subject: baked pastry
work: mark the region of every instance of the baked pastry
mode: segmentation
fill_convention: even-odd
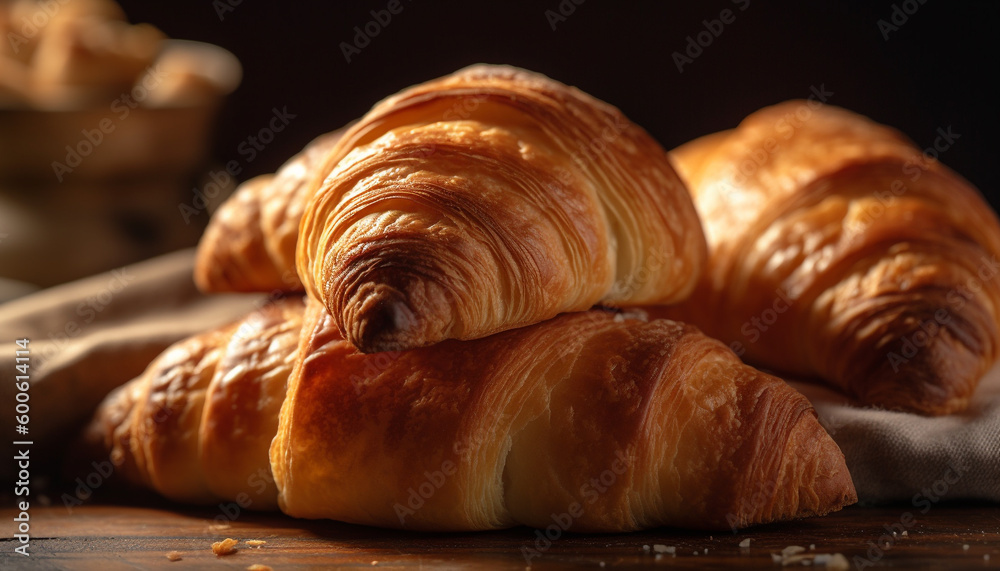
[[[299,153],[291,158],[274,174],[260,175],[241,184],[213,215],[198,247],[194,278],[197,285],[203,292],[293,292],[302,290],[302,285],[295,270],[295,250],[299,225],[306,200],[305,194],[318,165],[341,137],[343,130],[337,130],[314,139]]]
[[[292,297],[269,305],[238,323],[183,341],[161,355],[144,374],[104,400],[87,432],[88,446],[110,455],[120,479],[153,489],[173,500],[194,503],[234,501],[256,510],[278,506],[289,515],[410,529],[471,530],[508,527],[520,523],[544,527],[556,516],[574,531],[624,531],[665,525],[720,529],[830,512],[856,499],[842,454],[818,422],[808,400],[779,380],[743,364],[725,347],[685,324],[599,310],[563,315],[546,322],[473,341],[450,341],[406,352],[363,355],[343,339],[332,317],[314,300],[304,312],[301,300]],[[278,415],[291,369],[287,397]]]
[[[214,503],[224,500],[238,501],[245,508],[261,510],[276,509],[276,492],[268,461],[268,448],[277,429],[278,415],[285,394],[286,382],[295,358],[304,305],[302,297],[281,298],[252,312],[241,321],[176,343],[154,360],[142,375],[111,393],[100,406],[84,435],[86,453],[107,456],[116,468],[116,479],[152,489],[173,501],[189,503]]]
[[[964,409],[979,379],[997,359],[1000,312],[1000,282],[997,278],[1000,230],[996,216],[971,184],[922,152],[900,133],[849,111],[815,102],[790,101],[752,113],[736,129],[703,137],[678,148],[671,154],[695,199],[710,246],[710,261],[695,294],[677,308],[657,313],[689,321],[727,343],[753,363],[797,375],[818,376],[844,390],[860,403],[928,414],[944,414]]]
[[[132,89],[160,53],[164,34],[149,24],[130,25],[120,7],[112,0],[76,0],[55,5],[37,0],[17,0],[13,2],[0,4],[0,28],[5,40],[0,47],[0,69],[17,73],[13,78],[0,74],[0,96],[16,91],[20,97],[8,100],[8,104],[35,106],[56,109],[71,108],[99,104],[106,106],[108,100]]]
[[[616,109],[574,89],[537,74],[509,67],[478,65],[408,89],[381,102],[344,134],[320,171],[328,175],[305,207],[297,251],[297,269],[308,293],[329,309],[347,340],[364,352],[409,349],[452,338],[471,339],[545,320],[563,312],[589,309],[594,303],[666,303],[680,301],[689,294],[702,267],[706,246],[692,202],[660,146]]]
[[[554,524],[576,531],[619,532],[666,525],[710,529],[725,529],[834,511],[857,498],[840,450],[820,425],[808,400],[782,381],[742,364],[732,352],[689,325],[598,310],[563,315],[545,322],[472,341],[448,341],[412,351],[363,355],[342,339],[334,320],[318,303],[307,306],[299,351],[302,360],[293,372],[270,457],[282,511],[295,517],[324,518],[385,527],[430,530],[481,530],[525,524],[542,528]]]

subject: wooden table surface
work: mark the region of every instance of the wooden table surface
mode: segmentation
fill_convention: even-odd
[[[231,521],[217,509],[144,504],[139,506],[89,505],[74,508],[71,514],[62,506],[30,508],[30,559],[12,553],[16,543],[10,523],[16,514],[10,507],[0,511],[4,529],[0,569],[67,569],[82,570],[224,568],[244,569],[253,564],[265,564],[276,570],[338,567],[526,569],[525,550],[535,548],[536,530],[525,528],[483,533],[433,534],[388,531],[327,521],[296,520],[277,514],[241,513]],[[907,504],[893,507],[852,507],[826,517],[758,527],[736,533],[706,533],[666,529],[619,535],[562,535],[531,560],[531,569],[628,568],[643,566],[773,568],[782,566],[771,557],[792,544],[806,547],[806,554],[843,553],[853,569],[883,566],[960,569],[1000,568],[1000,506],[938,505],[924,515]],[[228,537],[241,540],[259,539],[268,542],[258,549],[240,544],[236,553],[218,558],[210,549],[211,542]],[[890,538],[883,526],[899,523],[905,512],[917,512],[906,534]],[[652,546],[674,546],[677,555],[655,555]],[[177,550],[183,559],[170,563],[165,554]],[[738,547],[746,537],[752,539],[749,549]],[[888,549],[873,550],[876,544],[884,545],[891,541]]]

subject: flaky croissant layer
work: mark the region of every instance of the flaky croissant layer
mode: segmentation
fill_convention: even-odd
[[[598,310],[561,316],[543,323],[468,342],[452,341],[410,351],[362,355],[342,338],[333,319],[321,305],[288,298],[255,312],[239,323],[180,342],[157,359],[142,376],[105,400],[87,431],[87,445],[112,457],[123,480],[153,489],[176,501],[200,503],[235,501],[252,509],[279,508],[296,517],[325,518],[385,527],[433,530],[480,530],[524,524],[546,527],[557,517],[574,531],[625,531],[665,525],[720,529],[826,513],[856,500],[842,454],[817,421],[807,400],[781,381],[742,364],[734,354],[688,325]]]
[[[300,296],[275,300],[254,311],[239,322],[177,342],[152,362],[143,374],[110,394],[103,402],[84,434],[85,453],[109,456],[122,480],[151,489],[174,501],[190,503],[213,503],[222,500],[239,501],[239,505],[257,510],[275,509],[277,492],[266,456],[277,427],[279,409],[284,399],[287,379],[296,358],[304,301]]]
[[[666,525],[720,529],[830,512],[856,499],[842,454],[817,421],[809,401],[781,381],[742,364],[731,351],[689,326],[666,320],[650,321],[599,310],[563,315],[543,323],[468,342],[448,341],[427,348],[391,354],[361,355],[341,337],[332,317],[319,305],[308,307],[299,350],[303,357],[291,377],[271,458],[282,510],[291,515],[411,529],[442,530],[494,529],[520,524],[546,527],[554,514],[573,513],[571,529],[578,531],[626,531]]]
[[[199,243],[194,275],[195,283],[203,292],[301,292],[303,287],[295,268],[295,252],[299,226],[311,182],[324,158],[343,134],[342,129],[316,137],[300,152],[288,160],[276,173],[257,176],[241,184],[213,215]]]
[[[1000,316],[1000,226],[994,213],[970,183],[926,155],[899,133],[848,111],[814,102],[791,101],[752,113],[734,130],[703,137],[674,150],[672,154],[692,193],[704,225],[710,248],[710,261],[694,296],[675,309],[658,313],[689,321],[729,344],[753,362],[795,374],[819,376],[840,387],[862,403],[930,414],[943,414],[964,409],[978,381],[997,359]]]
[[[599,301],[614,303],[668,303],[688,296],[706,256],[703,235],[691,200],[660,146],[617,110],[581,92],[534,73],[502,66],[475,66],[406,90],[381,102],[346,132],[325,160],[326,179],[313,193],[302,218],[297,254],[297,269],[308,293],[329,309],[346,338],[364,352],[409,349],[452,338],[471,339],[549,319],[561,312],[587,309]]]

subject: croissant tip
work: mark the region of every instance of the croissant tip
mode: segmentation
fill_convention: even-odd
[[[969,348],[943,327],[936,336],[928,342],[907,352],[905,343],[903,349],[886,352],[868,375],[849,375],[855,378],[854,396],[861,402],[899,411],[916,413],[931,416],[938,416],[960,412],[966,408],[979,380],[986,371],[981,349]]]
[[[815,515],[823,515],[840,509],[857,501],[857,494],[843,454],[839,447],[822,426],[814,415],[806,415],[800,420],[796,429],[798,436],[795,440],[795,446],[792,452],[798,457],[811,459],[813,466],[803,475],[807,480],[800,482],[799,502],[797,517],[805,517]]]
[[[418,333],[416,330],[420,320],[409,304],[395,296],[384,296],[379,299],[366,303],[353,327],[349,328],[347,336],[348,340],[363,353],[372,353],[405,349],[414,347],[414,340]]]

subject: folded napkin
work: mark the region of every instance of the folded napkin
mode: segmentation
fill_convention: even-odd
[[[40,454],[59,454],[59,445],[71,441],[78,427],[87,420],[102,398],[115,387],[138,375],[157,354],[178,339],[230,322],[265,303],[265,294],[202,295],[192,283],[193,251],[187,250],[48,290],[0,306],[0,346],[7,343],[9,351],[0,352],[0,368],[14,369],[14,339],[29,338],[31,353],[31,435]],[[984,378],[967,412],[939,418],[849,406],[841,394],[816,384],[791,383],[812,401],[823,424],[843,450],[861,502],[908,501],[919,514],[942,500],[967,499],[1000,501],[1000,365]],[[0,415],[0,435],[14,435],[13,414]],[[0,385],[0,402],[14,404],[13,382]]]
[[[982,379],[968,409],[961,413],[940,417],[927,417],[914,414],[849,406],[843,396],[828,388],[804,383],[790,383],[808,397],[818,412],[821,422],[843,451],[860,500],[866,502],[908,501],[923,514],[941,500],[967,499],[1000,502],[1000,365],[996,365]]]
[[[0,383],[0,434],[6,447],[14,440],[31,441],[32,473],[40,466],[56,463],[65,447],[71,444],[79,426],[87,421],[107,392],[139,375],[154,357],[175,341],[234,320],[253,310],[265,296],[261,294],[231,294],[206,296],[197,291],[192,279],[194,250],[185,250],[38,292],[0,305],[0,362],[6,382]],[[14,410],[17,389],[7,373],[15,371],[16,350],[21,349],[15,342],[27,338],[27,375],[30,379],[27,434],[17,434]],[[0,474],[9,475],[16,466],[15,462],[1,462]]]

